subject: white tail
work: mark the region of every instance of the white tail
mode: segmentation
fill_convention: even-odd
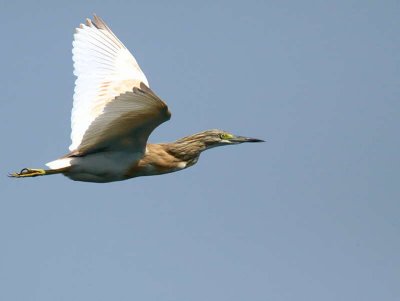
[[[51,169],[60,169],[65,168],[71,166],[71,162],[72,158],[62,158],[60,159],[59,159],[49,162],[44,165],[48,166]]]

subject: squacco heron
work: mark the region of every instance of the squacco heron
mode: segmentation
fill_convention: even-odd
[[[263,140],[239,136],[220,130],[209,130],[183,138],[171,143],[147,144],[148,137],[157,126],[170,119],[171,115],[166,104],[149,87],[148,80],[132,55],[101,18],[95,15],[93,20],[88,19],[75,30],[73,46],[74,73],[76,77],[71,122],[71,138],[70,153],[46,164],[50,169],[34,169],[24,168],[18,173],[11,173],[10,177],[21,178],[58,174],[62,174],[76,181],[96,182],[101,183],[118,181],[141,176],[156,175],[174,172],[193,166],[197,161],[202,151],[216,146],[231,145],[247,142],[262,142]]]

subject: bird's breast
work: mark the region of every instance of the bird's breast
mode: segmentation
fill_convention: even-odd
[[[166,164],[160,164],[157,162],[152,162],[152,163],[141,160],[133,166],[126,172],[125,177],[128,178],[143,176],[157,175],[169,173],[181,170],[187,167],[186,162],[178,162]]]
[[[132,165],[130,169],[126,172],[125,176],[128,178],[143,176],[156,175],[174,172],[184,169],[188,166],[187,162],[179,159],[175,157],[166,151],[162,146],[158,145],[148,145],[148,146],[144,155],[137,163]]]

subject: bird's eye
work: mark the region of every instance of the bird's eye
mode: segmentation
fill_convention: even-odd
[[[223,140],[228,140],[232,138],[233,136],[233,135],[225,133],[221,133],[223,134],[220,134],[220,138]]]

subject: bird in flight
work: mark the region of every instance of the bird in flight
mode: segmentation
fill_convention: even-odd
[[[178,171],[194,165],[203,151],[213,147],[238,144],[246,142],[263,142],[263,140],[239,136],[217,129],[204,131],[169,143],[151,144],[147,142],[149,136],[156,127],[170,119],[171,115],[166,104],[151,90],[147,79],[133,56],[100,17],[94,15],[93,20],[88,19],[75,30],[73,48],[74,74],[77,78],[75,84],[71,122],[71,138],[70,153],[56,160],[47,163],[48,169],[36,169],[24,168],[20,172],[10,174],[9,177],[22,178],[58,174],[62,174],[76,181],[94,182],[103,183],[124,180],[140,176],[158,175]]]

